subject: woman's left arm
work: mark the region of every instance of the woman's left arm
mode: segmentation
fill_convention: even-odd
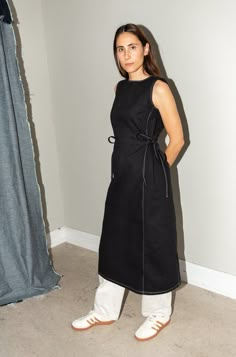
[[[169,137],[169,143],[166,149],[165,153],[167,157],[167,160],[170,166],[173,164],[184,144],[184,139],[182,126],[175,100],[169,87],[168,84],[160,80],[157,80],[153,88],[152,99],[155,106],[159,111],[161,115],[163,122],[164,126]]]

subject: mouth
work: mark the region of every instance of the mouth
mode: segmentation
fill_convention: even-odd
[[[133,65],[133,63],[126,63],[125,66],[129,66]]]

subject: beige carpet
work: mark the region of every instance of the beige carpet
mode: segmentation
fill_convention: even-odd
[[[53,291],[43,296],[26,300],[21,303],[0,307],[0,357],[29,357],[33,356],[52,357],[56,356],[95,357],[105,356],[130,357],[136,356],[155,357],[236,357],[236,301],[190,285],[183,285],[178,289],[175,299],[175,306],[171,324],[154,339],[146,342],[137,342],[132,335],[144,319],[140,312],[140,296],[133,293],[129,293],[120,318],[117,322],[109,326],[98,326],[83,332],[77,332],[71,329],[70,324],[72,320],[87,313],[92,307],[95,290],[98,283],[96,274],[97,268],[97,254],[93,252],[65,243],[53,249],[54,266],[58,272],[64,275],[61,281],[61,289]]]

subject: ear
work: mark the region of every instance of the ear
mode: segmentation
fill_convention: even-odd
[[[150,46],[149,45],[148,41],[144,47],[144,56],[148,55]]]

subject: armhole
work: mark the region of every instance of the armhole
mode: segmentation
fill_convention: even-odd
[[[118,88],[120,85],[120,83],[123,81],[119,81],[119,83],[118,81],[114,88],[115,94],[116,96]]]
[[[150,102],[152,106],[158,110],[158,108],[154,105],[152,97],[154,84],[158,81],[156,80],[161,80],[167,84],[168,84],[168,82],[165,78],[161,77],[155,77],[155,80],[152,82],[149,95]]]

